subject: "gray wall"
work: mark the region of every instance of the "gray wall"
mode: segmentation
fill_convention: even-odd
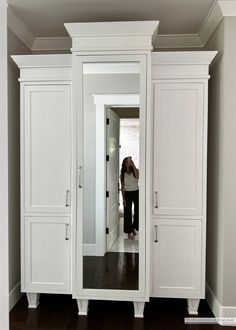
[[[9,166],[9,282],[10,302],[10,309],[14,304],[19,294],[20,270],[20,86],[18,81],[19,75],[19,71],[16,65],[10,57],[10,55],[19,54],[30,54],[29,50],[17,37],[9,28],[8,31],[8,147],[9,152],[8,156]]]
[[[236,177],[236,92],[235,86],[236,68],[235,60],[236,56],[236,45],[234,41],[236,28],[236,18],[227,17],[223,19],[211,37],[206,47],[207,50],[218,50],[219,53],[211,68],[211,78],[209,84],[209,132],[208,155],[208,207],[207,248],[207,283],[220,304],[224,306],[236,306],[236,201],[235,197]]]

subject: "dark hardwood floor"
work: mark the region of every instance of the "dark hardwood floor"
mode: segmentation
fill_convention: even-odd
[[[84,288],[109,289],[138,290],[138,279],[139,257],[139,253],[115,252],[107,252],[104,257],[92,256],[83,256],[83,284]]]
[[[188,325],[184,323],[184,317],[188,317],[185,299],[161,299],[153,298],[146,304],[144,312],[144,319],[133,318],[133,306],[132,302],[100,301],[90,301],[89,306],[89,311],[87,316],[78,316],[77,302],[68,295],[53,295],[43,294],[40,299],[40,304],[37,309],[28,309],[26,297],[24,295],[10,313],[10,329],[15,330],[108,330],[172,330],[191,329],[196,330],[200,329],[215,330],[232,330],[232,327],[221,327],[220,325],[212,324],[199,325],[201,324]],[[206,302],[201,300],[199,311],[199,317],[213,317],[213,316]]]

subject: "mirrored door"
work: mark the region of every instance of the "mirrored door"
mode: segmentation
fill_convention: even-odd
[[[145,286],[145,141],[146,97],[145,56],[128,55],[130,56],[87,56],[80,60],[80,68],[82,73],[81,112],[78,116],[78,126],[83,127],[81,138],[78,142],[78,168],[81,169],[78,179],[84,182],[78,187],[77,214],[78,262],[77,267],[80,271],[81,276],[80,287],[81,292],[100,291],[102,295],[109,294],[109,290],[121,290],[123,295],[132,293],[132,296],[144,294]]]

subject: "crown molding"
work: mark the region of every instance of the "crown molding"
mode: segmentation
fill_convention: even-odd
[[[216,28],[223,18],[223,16],[221,8],[219,2],[216,1],[209,12],[201,27],[199,31],[199,36],[201,40],[203,45],[205,46],[207,42],[213,33]]]
[[[23,21],[9,5],[7,7],[7,22],[8,28],[10,28],[25,45],[31,50],[32,50],[33,45],[35,38],[34,36],[28,27],[27,27]]]
[[[54,37],[49,37],[47,38],[35,38],[32,47],[32,52],[49,51],[70,51],[70,50],[72,46],[72,41],[70,37],[58,37],[52,38]]]
[[[64,25],[68,33],[72,39],[72,52],[94,51],[107,50],[105,51],[124,50],[153,50],[153,38],[156,36],[159,24],[158,19],[153,21],[127,21],[105,22],[89,22],[69,23],[65,23]]]
[[[155,50],[166,49],[182,49],[203,48],[206,44],[214,31],[224,17],[236,17],[236,0],[216,0],[211,8],[198,33],[196,34],[187,34],[159,35],[155,36],[153,44]],[[36,38],[23,21],[12,8],[8,5],[8,26],[32,52],[62,51],[69,52],[72,46],[72,41],[70,37],[58,38],[59,37],[41,38]],[[132,32],[135,36],[135,31]]]
[[[201,40],[199,35],[197,34],[173,34],[171,35],[159,35],[155,38],[154,49],[158,50],[161,49],[166,49],[185,48],[200,48],[204,47]]]

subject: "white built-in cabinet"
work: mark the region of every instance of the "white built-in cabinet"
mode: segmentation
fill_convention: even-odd
[[[33,56],[14,56],[13,58],[21,69],[20,81],[21,87],[21,207],[21,290],[27,293],[30,307],[37,307],[39,293],[71,293],[71,258],[72,254],[71,233],[71,212],[72,194],[71,190],[72,140],[71,124],[72,120],[71,79],[71,55],[48,55],[44,56],[37,55]]]
[[[208,67],[215,54],[214,52],[180,52],[167,53],[152,53],[152,113],[153,123],[152,158],[151,165],[152,171],[151,190],[153,199],[151,209],[152,233],[151,256],[151,297],[171,297],[188,299],[188,309],[191,314],[196,314],[200,298],[205,298],[205,265],[206,243],[206,182],[207,160],[207,123]]]
[[[146,127],[147,137],[146,174],[146,199],[142,201],[145,205],[146,213],[146,231],[145,252],[147,271],[145,282],[148,297],[137,299],[136,305],[137,311],[136,315],[142,316],[144,300],[150,297],[188,298],[188,309],[191,314],[197,314],[199,300],[205,296],[206,213],[207,132],[208,67],[217,52],[160,52],[152,53],[147,79],[147,116]],[[78,247],[75,227],[77,212],[76,182],[80,180],[81,173],[77,171],[77,150],[74,142],[80,134],[73,119],[72,100],[78,101],[78,95],[72,95],[77,89],[72,86],[72,55],[46,55],[12,56],[21,70],[20,80],[21,86],[21,255],[22,291],[27,293],[30,307],[36,307],[38,303],[38,294],[43,292],[58,293],[74,293],[78,278],[77,267],[73,267]],[[74,45],[77,52],[84,51],[89,47],[87,38],[86,47],[75,38]],[[116,47],[117,40],[112,37],[111,52],[124,50],[123,42]],[[88,297],[83,300],[81,295],[79,303],[82,313],[87,314]],[[135,37],[130,49],[137,53],[139,44]],[[99,299],[115,299],[112,292]],[[94,40],[94,50],[100,49]],[[96,292],[90,295],[96,299]],[[121,299],[122,293],[116,297]]]

